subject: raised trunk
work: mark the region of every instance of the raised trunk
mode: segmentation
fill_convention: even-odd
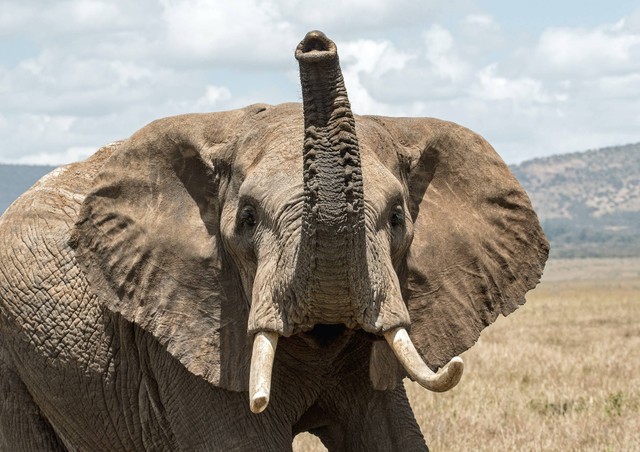
[[[296,57],[299,61],[303,100],[305,133],[303,154],[305,203],[303,212],[299,275],[303,280],[306,308],[303,323],[344,323],[355,326],[364,302],[363,275],[367,275],[366,260],[363,189],[359,147],[355,131],[355,123],[342,76],[335,44],[322,33],[315,31],[307,34],[296,50]]]
[[[374,346],[371,355],[370,375],[377,389],[389,389],[395,386],[399,371],[391,352],[395,353],[409,375],[426,388],[437,391],[450,390],[458,381],[462,373],[462,361],[457,357],[441,374],[434,374],[421,359],[404,328],[409,325],[409,315],[403,300],[395,271],[383,263],[371,260],[373,269],[368,268],[362,170],[355,124],[340,68],[335,44],[320,32],[314,31],[307,34],[296,50],[295,56],[299,62],[302,88],[305,132],[303,150],[304,201],[300,242],[295,271],[284,292],[277,296],[264,290],[265,284],[259,270],[247,328],[254,336],[249,393],[251,410],[255,413],[263,412],[269,402],[272,370],[278,337],[309,330],[321,324],[344,324],[350,328],[360,327],[371,333],[384,334],[390,347]],[[315,329],[316,339],[331,340],[332,332],[343,329]]]

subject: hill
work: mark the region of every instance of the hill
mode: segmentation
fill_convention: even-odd
[[[577,153],[566,154],[531,160],[510,168],[528,192],[551,244],[553,257],[627,257],[640,256],[640,143],[621,146],[611,147]]]
[[[35,183],[41,177],[54,169],[54,167],[48,166],[12,165],[0,164],[0,214],[4,212],[12,202]]]

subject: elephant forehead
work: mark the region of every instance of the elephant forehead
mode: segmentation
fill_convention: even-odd
[[[239,190],[239,197],[252,199],[258,202],[265,207],[272,202],[277,206],[291,199],[297,199],[301,198],[303,191],[303,178],[301,168],[292,169],[288,168],[277,169],[269,168],[258,166],[248,173]]]
[[[258,167],[259,171],[267,171],[271,172],[301,170],[304,132],[302,125],[302,118],[292,113],[286,116],[288,120],[282,121],[282,115],[278,116],[278,121],[271,121],[268,117],[246,124],[245,129],[237,140],[236,147],[235,165],[245,173],[252,171]]]
[[[276,106],[265,106],[263,111],[247,124],[242,137],[237,144],[238,148],[235,163],[244,177],[240,184],[239,195],[254,199],[260,203],[284,202],[288,199],[299,199],[303,191],[303,161],[304,122],[301,109],[299,104],[283,104]],[[401,198],[404,189],[396,173],[398,169],[397,146],[377,121],[365,116],[360,116],[355,118],[360,143],[364,186],[368,205],[381,212],[392,198]]]
[[[363,187],[366,205],[378,213],[385,211],[390,202],[397,203],[402,203],[403,187],[400,181],[384,163],[380,162],[374,152],[363,152],[362,162],[363,182]],[[363,151],[367,149],[367,146],[362,146]]]
[[[303,166],[302,157],[303,135],[302,128],[294,125],[283,124],[278,129],[270,128],[261,134],[261,139],[255,142],[253,146],[242,150],[242,157],[235,163],[241,166],[245,177],[240,190],[240,194],[256,196],[261,193],[266,194],[273,194],[298,189],[302,192],[303,176]]]

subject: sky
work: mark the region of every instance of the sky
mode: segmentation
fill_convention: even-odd
[[[184,113],[228,110],[256,103],[301,102],[294,48],[309,30],[320,29],[337,44],[351,105],[356,114],[435,117],[460,123],[485,137],[508,164],[554,154],[640,142],[640,1],[546,0],[523,2],[504,0],[325,0],[321,2],[294,0],[136,0],[2,0],[0,7],[0,163],[61,164],[84,159],[103,145],[127,137],[154,119]]]

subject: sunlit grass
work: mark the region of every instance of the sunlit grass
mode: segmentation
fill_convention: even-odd
[[[483,333],[477,344],[464,354],[465,374],[459,386],[445,394],[433,394],[406,380],[406,385],[414,411],[431,451],[489,450],[546,451],[640,451],[640,259],[610,260],[553,261],[549,264],[542,284],[528,296],[528,303],[507,318],[501,318]],[[300,452],[325,450],[313,437],[300,435],[293,449]]]

